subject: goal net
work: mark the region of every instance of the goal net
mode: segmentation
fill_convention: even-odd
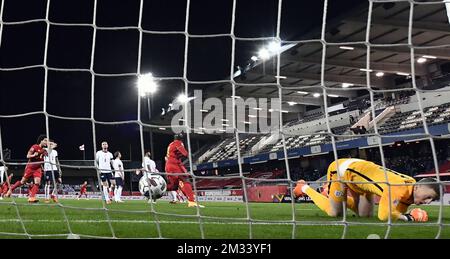
[[[54,164],[62,174],[62,185],[58,186],[53,178],[52,189],[65,188],[58,202],[30,204],[26,200],[29,187],[25,185],[0,201],[0,237],[167,238],[365,238],[371,234],[384,238],[403,238],[417,234],[418,222],[397,222],[389,215],[387,221],[379,221],[376,216],[369,219],[357,216],[344,205],[343,216],[329,217],[312,203],[308,197],[293,197],[297,180],[303,179],[320,192],[330,183],[325,176],[329,164],[342,158],[360,158],[382,165],[385,176],[393,170],[415,178],[432,177],[438,180],[440,200],[421,208],[428,210],[429,222],[419,224],[425,238],[449,238],[448,207],[448,144],[450,113],[449,40],[448,1],[353,1],[344,5],[337,0],[309,1],[253,1],[233,0],[210,3],[195,0],[177,1],[109,1],[97,0],[75,1],[49,0],[34,1],[0,0],[0,80],[2,93],[0,99],[0,167],[4,192],[20,178],[26,165],[25,154],[41,133],[58,143],[59,162]],[[167,146],[178,132],[183,132],[188,155],[184,162],[190,176],[196,201],[206,207],[187,208],[184,204],[169,205],[166,195],[155,203],[147,203],[138,196],[136,169],[141,169],[146,151],[151,153],[161,174],[165,176],[164,161]],[[131,196],[122,204],[107,204],[102,197],[100,173],[93,160],[103,141],[109,142],[111,152],[120,151],[125,162],[125,192]],[[79,186],[88,180],[88,199],[78,200]],[[390,191],[398,186],[387,181],[372,182],[360,184],[382,184]],[[39,197],[47,179],[41,178]],[[397,201],[389,201],[389,211],[395,205]]]

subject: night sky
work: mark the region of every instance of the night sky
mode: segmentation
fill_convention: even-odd
[[[70,72],[48,71],[47,112],[55,116],[91,118],[91,74],[87,72]],[[0,116],[40,111],[44,110],[44,67],[15,71],[0,71]],[[136,78],[132,76],[112,77],[95,76],[94,120],[107,122],[137,119],[138,94],[135,84]],[[21,25],[7,25],[3,27],[0,55],[0,68],[11,68],[21,66],[42,65],[44,61],[46,22],[38,22]],[[137,73],[139,32],[135,30],[98,30],[95,49],[94,68],[95,73]],[[189,43],[187,78],[194,81],[221,80],[230,76],[232,37],[213,38],[190,38]],[[53,68],[73,68],[90,69],[93,28],[51,25],[50,29],[47,65]],[[158,77],[183,77],[185,36],[181,34],[143,34],[141,73],[151,72]],[[275,36],[276,30],[278,0],[237,0],[235,31],[236,37],[266,37]],[[321,27],[323,2],[319,0],[283,0],[281,38],[287,40],[300,40]],[[49,118],[50,137],[59,143],[60,160],[82,159],[82,154],[77,148],[83,143],[86,147],[86,159],[93,159],[92,123],[88,120],[70,120]],[[189,34],[217,34],[230,32],[233,0],[190,0]],[[40,114],[15,118],[0,117],[1,135],[4,147],[12,150],[12,159],[24,159],[27,151],[39,134],[45,133],[45,116]],[[142,26],[144,30],[165,31],[183,31],[185,26],[186,0],[144,0]],[[126,160],[130,158],[130,147],[133,160],[140,160],[140,147],[139,128],[137,124],[117,125],[95,125],[97,149],[103,139],[110,143],[110,151],[121,150]],[[103,27],[138,26],[139,0],[97,0],[97,26]],[[49,21],[61,23],[92,23],[94,0],[51,0],[50,5]],[[47,0],[4,0],[3,21],[10,22],[45,18]],[[180,80],[160,81],[160,88],[153,100],[152,116],[156,116],[180,93],[184,92],[184,83]],[[236,41],[235,65],[245,65],[265,42],[259,41]],[[363,0],[329,0],[329,19],[336,17],[356,4],[367,2]],[[172,135],[159,134],[154,137],[155,151],[155,160],[163,160],[167,144],[171,141]],[[148,122],[146,107],[143,103],[141,120]],[[190,89],[200,88],[207,90],[208,85],[191,85]],[[150,148],[147,134],[145,134],[145,150]]]

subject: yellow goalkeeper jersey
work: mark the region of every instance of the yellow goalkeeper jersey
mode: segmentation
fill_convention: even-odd
[[[360,195],[374,194],[380,196],[378,214],[379,220],[387,220],[389,216],[389,192],[391,195],[391,199],[392,219],[396,219],[407,210],[408,206],[412,204],[414,200],[413,195],[413,185],[416,181],[411,177],[386,168],[386,174],[383,167],[372,162],[359,159],[339,159],[337,164],[335,160],[328,168],[327,180],[339,180],[346,181],[345,184],[351,191]],[[345,193],[339,182],[333,182],[333,189]],[[331,198],[335,198],[340,195],[330,195]]]

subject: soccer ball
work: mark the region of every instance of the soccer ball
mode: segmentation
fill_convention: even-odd
[[[167,186],[166,182],[162,176],[155,174],[144,174],[144,176],[140,178],[139,185],[139,190],[141,194],[148,198],[157,199],[161,197],[165,192],[167,188]]]

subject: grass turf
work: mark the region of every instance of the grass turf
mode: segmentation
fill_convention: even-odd
[[[201,215],[207,217],[201,219],[201,225],[195,208],[187,208],[186,204],[180,204],[172,205],[165,201],[159,201],[153,208],[156,213],[152,213],[151,206],[144,201],[126,201],[125,203],[108,205],[108,211],[104,210],[99,200],[61,200],[63,208],[54,204],[43,204],[31,205],[27,204],[25,199],[16,199],[17,206],[11,204],[11,200],[5,200],[0,203],[0,238],[27,238],[24,230],[34,238],[66,238],[70,228],[72,232],[84,237],[111,237],[126,238],[201,238],[201,228],[204,234],[204,238],[225,239],[241,238],[246,239],[251,237],[264,239],[287,238],[341,238],[345,229],[342,219],[331,218],[327,216],[312,204],[296,204],[294,208],[296,224],[287,221],[293,221],[292,204],[248,203],[248,212],[254,223],[248,225],[247,214],[247,208],[245,203],[228,203],[210,202],[202,203],[207,207],[200,210]],[[349,224],[346,230],[345,238],[365,238],[370,234],[377,234],[383,238],[388,228],[386,224],[379,221],[375,218],[368,219],[355,217],[349,210],[347,220]],[[439,230],[438,224],[431,225],[420,223],[408,224],[397,222],[390,229],[389,238],[435,238]],[[424,206],[429,214],[429,223],[436,223],[439,215],[439,206]],[[450,223],[450,206],[444,206],[442,221],[445,225]],[[442,225],[440,238],[450,238],[450,226]]]

